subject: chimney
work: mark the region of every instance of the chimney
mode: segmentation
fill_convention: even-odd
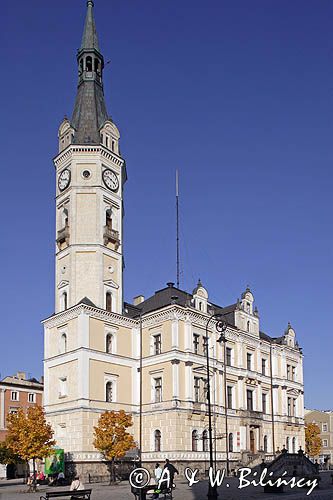
[[[26,373],[21,371],[16,373],[18,374],[16,375],[18,379],[22,380],[26,380]]]
[[[145,297],[143,295],[139,295],[133,298],[133,305],[136,306],[142,303],[143,301],[144,303]]]

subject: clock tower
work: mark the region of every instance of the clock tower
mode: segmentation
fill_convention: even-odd
[[[55,308],[56,314],[74,306],[85,298],[97,307],[121,314],[123,307],[123,287],[122,280],[123,260],[122,231],[123,209],[123,187],[126,180],[125,160],[120,155],[119,143],[120,135],[118,129],[107,112],[104,98],[103,83],[104,58],[100,51],[93,13],[93,1],[89,0],[87,4],[87,13],[81,46],[77,54],[78,74],[78,88],[72,119],[65,118],[59,127],[59,153],[54,160],[56,171],[56,279]]]

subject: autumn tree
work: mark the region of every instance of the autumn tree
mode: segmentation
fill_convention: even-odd
[[[135,442],[132,435],[126,430],[133,425],[132,417],[123,410],[119,411],[107,411],[102,414],[99,419],[98,424],[94,429],[94,445],[97,450],[101,452],[106,460],[111,461],[111,468],[110,483],[115,481],[115,459],[123,457],[127,451],[135,447]]]
[[[12,464],[20,462],[20,457],[16,454],[11,451],[6,442],[7,441],[2,441],[4,442],[0,442],[0,463],[3,464]]]
[[[33,470],[35,473],[36,459],[43,459],[50,454],[55,443],[53,439],[53,432],[52,428],[46,421],[43,409],[39,406],[29,407],[26,413],[20,408],[16,414],[9,414],[7,418],[7,429],[6,446],[11,452],[17,455],[23,460],[27,462],[33,460]],[[36,479],[34,473],[34,478],[33,485],[35,491],[36,489]]]
[[[305,428],[305,438],[306,452],[309,456],[313,457],[318,456],[321,450],[322,445],[322,441],[320,435],[320,429],[318,425],[314,423],[309,423]]]

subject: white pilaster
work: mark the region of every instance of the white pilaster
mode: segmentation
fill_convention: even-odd
[[[189,319],[186,319],[185,324],[185,351],[190,352],[188,351],[192,351],[192,334],[191,323]]]
[[[173,398],[175,399],[179,399],[179,360],[173,360],[172,363],[172,372],[173,392]]]
[[[179,347],[179,324],[178,319],[173,319],[172,322],[172,349],[178,349]]]
[[[89,348],[89,316],[83,312],[78,317],[78,347],[84,347]]]
[[[190,362],[186,362],[185,365],[185,398],[188,402],[189,401],[193,400],[193,389],[192,364],[194,364]]]

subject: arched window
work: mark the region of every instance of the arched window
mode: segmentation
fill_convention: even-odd
[[[233,452],[233,435],[234,434],[230,433],[228,438],[228,442],[229,452]]]
[[[109,334],[106,335],[106,353],[112,353],[113,341],[113,335],[109,333]]]
[[[67,293],[68,292],[64,291],[61,296],[61,310],[63,311],[67,309],[68,305],[68,298]]]
[[[264,452],[267,453],[268,451],[268,438],[266,434],[264,437]]]
[[[60,343],[60,353],[66,353],[67,351],[67,336],[64,332],[61,336]]]
[[[286,439],[286,448],[289,453],[290,440],[288,436]]]
[[[95,58],[94,61],[94,71],[98,73],[99,71],[99,62],[97,58]]]
[[[88,72],[92,72],[92,57],[90,56],[89,55],[86,59],[86,71]]]
[[[106,225],[111,228],[112,228],[112,209],[110,208],[106,210]]]
[[[107,292],[106,295],[106,311],[111,312],[112,312],[112,297],[111,292]]]
[[[80,74],[82,74],[83,70],[83,59],[81,59],[80,62]]]
[[[203,451],[207,451],[209,450],[208,443],[208,434],[207,430],[204,430],[202,435],[203,447]]]
[[[199,451],[197,450],[198,440],[198,432],[195,430],[193,430],[192,433],[192,451]]]
[[[112,402],[113,400],[113,383],[110,381],[109,380],[106,384],[106,402]]]
[[[296,453],[296,439],[294,436],[292,439],[292,453]]]
[[[250,321],[247,321],[247,332],[251,331],[250,330]]]
[[[161,450],[161,434],[160,430],[155,430],[154,435],[154,451],[156,452],[160,452]]]
[[[61,222],[62,226],[61,229],[68,227],[68,210],[65,208],[64,208],[61,215]]]

